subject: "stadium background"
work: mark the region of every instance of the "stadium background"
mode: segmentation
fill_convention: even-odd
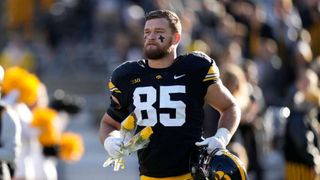
[[[263,109],[264,114],[259,116],[265,123],[270,117],[274,121],[281,122],[283,115],[283,102],[289,93],[290,88],[294,83],[304,67],[310,67],[319,77],[320,31],[320,2],[316,0],[233,0],[155,0],[151,1],[145,0],[2,0],[0,4],[0,51],[2,55],[12,48],[24,56],[24,63],[19,64],[37,75],[47,87],[49,97],[53,99],[55,90],[60,89],[83,100],[82,111],[70,117],[70,123],[68,128],[81,134],[84,138],[86,151],[82,159],[74,164],[58,163],[59,179],[87,179],[91,178],[100,179],[138,179],[138,173],[136,159],[133,155],[126,160],[127,168],[115,174],[111,168],[102,168],[102,164],[106,157],[103,147],[98,143],[98,129],[99,121],[108,103],[107,81],[112,70],[118,65],[126,60],[135,60],[141,58],[143,19],[144,14],[151,10],[160,8],[173,10],[180,15],[183,25],[183,38],[178,50],[182,53],[198,50],[204,51],[216,60],[217,64],[221,67],[227,62],[239,66],[243,71],[250,70],[251,61],[257,64],[253,70],[258,79],[251,81],[263,91],[265,104],[258,108]],[[258,161],[266,179],[274,179],[283,177],[283,165],[284,159],[282,151],[273,147],[269,141],[259,148],[260,156]],[[275,132],[272,128],[256,135],[259,140],[261,134],[273,136],[283,131]]]

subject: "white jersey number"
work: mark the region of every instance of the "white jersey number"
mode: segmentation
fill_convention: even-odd
[[[141,126],[154,126],[158,122],[157,117],[157,110],[153,106],[157,99],[157,92],[155,88],[151,86],[143,87],[136,88],[133,94],[133,103],[136,107],[134,112],[138,119],[137,124]],[[185,122],[185,112],[186,106],[183,101],[175,100],[171,100],[171,94],[178,93],[185,93],[185,86],[177,85],[171,86],[160,86],[159,99],[159,108],[166,108],[175,109],[175,117],[171,119],[169,113],[159,113],[159,122],[165,126],[182,126]],[[143,117],[142,113],[146,113],[147,117]],[[144,98],[141,97],[144,96]]]

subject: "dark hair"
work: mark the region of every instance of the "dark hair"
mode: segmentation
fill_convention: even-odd
[[[169,25],[172,31],[176,33],[181,33],[181,23],[179,18],[176,13],[173,12],[169,10],[155,10],[150,12],[145,15],[145,21],[147,21],[151,19],[161,18],[165,18],[169,23]]]

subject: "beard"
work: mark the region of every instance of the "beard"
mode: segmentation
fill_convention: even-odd
[[[155,60],[160,59],[164,57],[169,54],[168,50],[160,49],[148,49],[150,50],[144,49],[144,54],[147,59],[151,59]]]
[[[172,50],[171,43],[169,43],[169,44],[163,47],[159,47],[158,45],[154,45],[158,48],[151,49],[147,49],[147,48],[145,45],[144,50],[144,54],[147,59],[157,60],[162,58],[168,55]]]

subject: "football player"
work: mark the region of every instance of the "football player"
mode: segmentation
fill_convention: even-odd
[[[218,148],[225,148],[238,126],[240,119],[240,110],[233,97],[219,79],[219,71],[213,59],[201,52],[195,52],[177,56],[177,47],[181,39],[181,24],[177,14],[168,10],[156,10],[147,14],[144,29],[144,51],[145,59],[123,63],[113,71],[109,86],[111,93],[111,104],[102,118],[99,132],[101,141],[110,157],[119,157],[122,139],[109,135],[112,131],[119,130],[121,121],[133,111],[137,119],[138,131],[147,126],[151,126],[154,132],[147,147],[138,151],[139,167],[141,180],[162,179],[170,179],[181,180],[192,179],[189,164],[189,156],[197,146],[206,146],[209,153]],[[207,103],[219,111],[221,115],[217,132],[214,136],[201,140],[203,117],[204,119],[203,107],[204,103]]]

